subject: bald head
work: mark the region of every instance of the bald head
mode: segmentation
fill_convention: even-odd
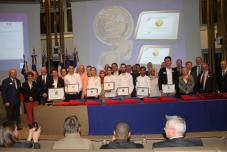
[[[116,139],[126,139],[127,140],[130,135],[130,129],[128,124],[123,122],[121,122],[117,124],[115,128],[115,133]]]
[[[15,68],[11,68],[10,70],[9,68],[9,77],[14,78],[16,78],[17,74],[17,72]]]

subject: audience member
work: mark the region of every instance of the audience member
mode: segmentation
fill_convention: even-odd
[[[38,104],[39,96],[40,95],[39,90],[37,83],[33,81],[34,77],[34,76],[33,72],[28,72],[27,75],[27,81],[25,81],[22,85],[22,91],[21,91],[23,95],[24,99],[24,103],[27,114],[28,125],[30,129],[31,127],[32,129],[32,123],[35,122],[34,118],[34,106],[35,108]]]
[[[218,83],[220,93],[221,92],[227,92],[227,65],[226,60],[222,60],[220,63],[221,69],[222,70],[218,72],[217,77],[218,81],[217,81]]]
[[[7,121],[3,123],[1,127],[0,125],[0,147],[7,147],[24,148],[29,148],[40,149],[40,145],[38,142],[41,131],[40,126],[37,130],[37,128],[33,128],[29,129],[29,131],[28,136],[26,141],[21,141],[16,139],[18,139],[18,131],[16,123],[12,121]]]
[[[194,90],[195,83],[193,78],[192,76],[188,74],[188,69],[185,67],[183,67],[181,71],[182,71],[182,75],[179,78],[179,91],[180,95],[189,95],[193,94]]]
[[[214,75],[210,70],[209,72],[209,68],[208,64],[204,63],[202,65],[202,70],[203,72],[199,75],[197,84],[197,88],[199,89],[198,91],[202,93],[207,93],[216,92],[217,90],[217,88],[216,79]]]
[[[171,67],[172,61],[171,63],[171,58],[172,57],[168,56],[164,59],[166,67],[165,68],[161,68],[158,75],[159,79],[158,82],[159,80],[159,89],[161,93],[161,95],[168,95],[168,94],[163,93],[162,86],[163,85],[169,84],[173,84],[175,87],[175,92],[171,93],[170,95],[175,95],[178,90],[178,73],[176,69]]]
[[[44,104],[47,102],[48,94],[47,96],[48,90],[48,86],[47,82],[51,81],[50,80],[50,77],[47,73],[47,68],[44,66],[42,66],[41,69],[41,75],[38,76],[37,81],[38,86],[40,91],[40,104]]]
[[[168,138],[167,140],[155,143],[153,143],[153,148],[171,147],[182,147],[199,146],[203,146],[201,139],[195,138],[184,138],[186,130],[186,123],[184,119],[178,116],[167,116],[166,120],[167,118],[166,124],[164,129],[165,131],[166,137]]]
[[[114,131],[113,137],[113,141],[112,141],[108,144],[103,145],[99,148],[102,149],[121,149],[138,148],[143,148],[143,145],[141,144],[135,143],[131,141],[130,140],[131,132],[130,134],[130,129],[128,124],[123,122],[121,122],[117,124]]]
[[[17,73],[16,69],[12,68],[13,69],[9,69],[9,77],[3,80],[2,83],[2,95],[3,103],[5,107],[7,116],[7,120],[15,121],[17,124],[19,126],[20,122],[20,97],[19,92],[20,94],[21,83],[19,79],[17,79]],[[18,126],[18,129],[22,129],[19,127]]]
[[[136,86],[135,84],[137,92],[137,97],[142,98],[146,96],[144,96],[138,95],[138,89],[140,88],[147,89],[148,91],[147,97],[148,96],[150,96],[151,90],[151,80],[146,74],[146,68],[143,66],[141,66],[140,69],[140,77],[139,75],[136,79]]]
[[[197,77],[201,74],[202,70],[202,57],[196,57],[196,65],[191,69],[196,72]]]
[[[68,68],[68,74],[64,77],[65,87],[67,88],[65,92],[66,101],[67,100],[75,99],[79,99],[81,98],[82,90],[81,92],[82,88],[82,84],[80,76],[78,73],[75,73],[75,70],[73,65],[70,65]],[[77,85],[78,87],[76,92],[70,92],[72,91],[67,89],[71,86],[69,85]]]
[[[115,97],[116,96],[116,92],[117,86],[116,87],[117,83],[117,80],[116,75],[115,77],[112,73],[112,69],[113,68],[109,67],[107,69],[107,74],[104,78],[104,83],[106,83],[110,82],[114,83],[114,89],[112,90],[105,90],[105,97]]]
[[[80,133],[80,124],[78,118],[74,115],[67,117],[64,122],[64,138],[54,143],[53,148],[54,149],[93,149],[93,146],[91,142],[87,139],[81,138]]]

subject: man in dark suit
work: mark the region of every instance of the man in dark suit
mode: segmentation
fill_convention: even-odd
[[[183,147],[198,146],[202,146],[203,144],[201,140],[202,139],[194,138],[184,138],[184,137],[186,130],[186,123],[184,119],[178,116],[167,116],[167,121],[164,129],[166,134],[167,140],[155,143],[153,143],[153,148],[171,147]]]
[[[9,72],[9,77],[3,80],[2,83],[2,94],[3,102],[5,106],[7,115],[7,119],[11,121],[15,121],[17,124],[18,126],[20,123],[20,92],[21,84],[20,80],[16,78],[17,74],[17,73],[16,69],[10,69]]]
[[[199,76],[202,71],[202,57],[196,57],[196,64],[193,68],[192,66],[192,70],[196,73],[197,77]]]
[[[190,77],[191,75],[193,79],[195,84],[196,84],[197,84],[197,80],[198,80],[196,73],[193,69],[192,71],[192,62],[191,61],[187,61],[185,64],[185,65],[188,70],[188,73]],[[197,89],[196,90],[196,85],[195,85],[194,89],[194,93],[196,93]]]
[[[130,142],[130,137],[131,133],[130,132],[129,125],[127,123],[121,122],[116,125],[113,137],[113,141],[108,144],[103,145],[99,148],[102,149],[120,149],[137,148],[143,148],[143,145],[142,144],[138,144],[131,141]]]
[[[172,57],[168,56],[164,59],[166,67],[160,69],[158,76],[159,89],[162,95],[166,95],[163,93],[162,86],[162,85],[169,84],[174,84],[175,86],[175,93],[173,93],[173,96],[176,92],[177,94],[178,88],[178,73],[176,69],[171,67],[172,61],[171,63],[171,58]]]
[[[222,70],[217,72],[217,76],[219,91],[222,92],[227,92],[227,65],[226,60],[222,60],[220,63],[221,69]]]
[[[203,72],[199,75],[196,87],[198,90],[198,92],[205,93],[207,93],[216,92],[217,90],[216,78],[214,74],[210,71],[209,72],[209,68],[208,64],[204,63],[202,65],[202,70]]]
[[[175,69],[177,70],[179,77],[181,75],[182,69],[183,68],[182,63],[182,59],[177,59],[176,61],[176,65]]]
[[[48,85],[49,80],[50,82],[50,77],[47,73],[47,68],[44,66],[42,66],[41,69],[41,75],[38,76],[37,81],[38,86],[40,91],[40,104],[45,104],[47,101]]]

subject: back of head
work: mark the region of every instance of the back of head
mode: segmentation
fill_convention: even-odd
[[[128,124],[124,122],[121,122],[117,124],[115,128],[115,133],[116,139],[123,139],[127,140],[129,136],[130,132],[130,129]]]
[[[14,132],[17,128],[16,127],[16,123],[12,121],[7,121],[3,123],[0,127],[0,146],[6,147],[10,147],[14,144],[15,140],[15,137],[13,136]]]
[[[167,121],[166,124],[166,128],[169,128],[174,130],[174,134],[169,136],[175,137],[173,136],[184,136],[184,135],[186,131],[186,123],[184,119],[182,117],[178,116],[168,116],[166,117]]]
[[[66,134],[77,133],[79,132],[80,124],[78,118],[74,115],[67,117],[64,122],[64,133]]]

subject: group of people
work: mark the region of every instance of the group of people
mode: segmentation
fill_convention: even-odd
[[[199,146],[203,146],[201,139],[197,138],[185,138],[186,128],[186,123],[184,119],[182,117],[178,116],[166,116],[167,121],[166,122],[165,128],[164,128],[167,140],[155,143],[153,143],[153,148],[168,147],[180,147]],[[92,149],[95,147],[94,146],[90,140],[82,138],[80,135],[80,124],[78,118],[74,115],[66,118],[64,123],[64,127],[65,137],[62,139],[58,141],[53,145],[53,149]],[[103,144],[100,148],[101,149],[116,149],[137,148],[144,148],[143,144],[139,143],[136,143],[131,140],[131,136],[130,127],[128,123],[124,122],[121,122],[117,123],[113,132],[113,136],[110,142],[108,143]]]
[[[208,64],[202,62],[202,57],[196,57],[196,64],[194,67],[191,61],[187,61],[184,67],[181,59],[177,59],[176,63],[176,67],[172,67],[172,60],[170,56],[166,56],[159,71],[149,62],[146,67],[139,64],[132,65],[127,65],[122,63],[118,69],[118,64],[114,63],[111,65],[107,65],[98,74],[95,67],[89,66],[79,65],[77,69],[72,65],[67,68],[61,68],[59,72],[57,69],[52,69],[49,76],[46,66],[41,66],[40,75],[35,71],[27,72],[26,80],[22,85],[19,79],[17,79],[17,73],[16,69],[9,69],[9,77],[2,81],[2,96],[4,104],[6,108],[8,120],[13,120],[19,125],[20,121],[19,112],[20,102],[21,98],[24,102],[28,118],[28,124],[31,128],[32,121],[34,123],[33,108],[39,104],[45,104],[48,100],[48,89],[53,88],[64,88],[65,94],[65,101],[88,98],[107,98],[120,96],[127,97],[137,97],[142,98],[146,96],[175,96],[195,94],[199,92],[205,93],[216,92],[227,92],[227,64],[224,59],[220,64],[221,70],[215,74],[210,71]],[[93,90],[93,93],[88,94],[89,90]],[[110,85],[108,88],[106,84]]]

